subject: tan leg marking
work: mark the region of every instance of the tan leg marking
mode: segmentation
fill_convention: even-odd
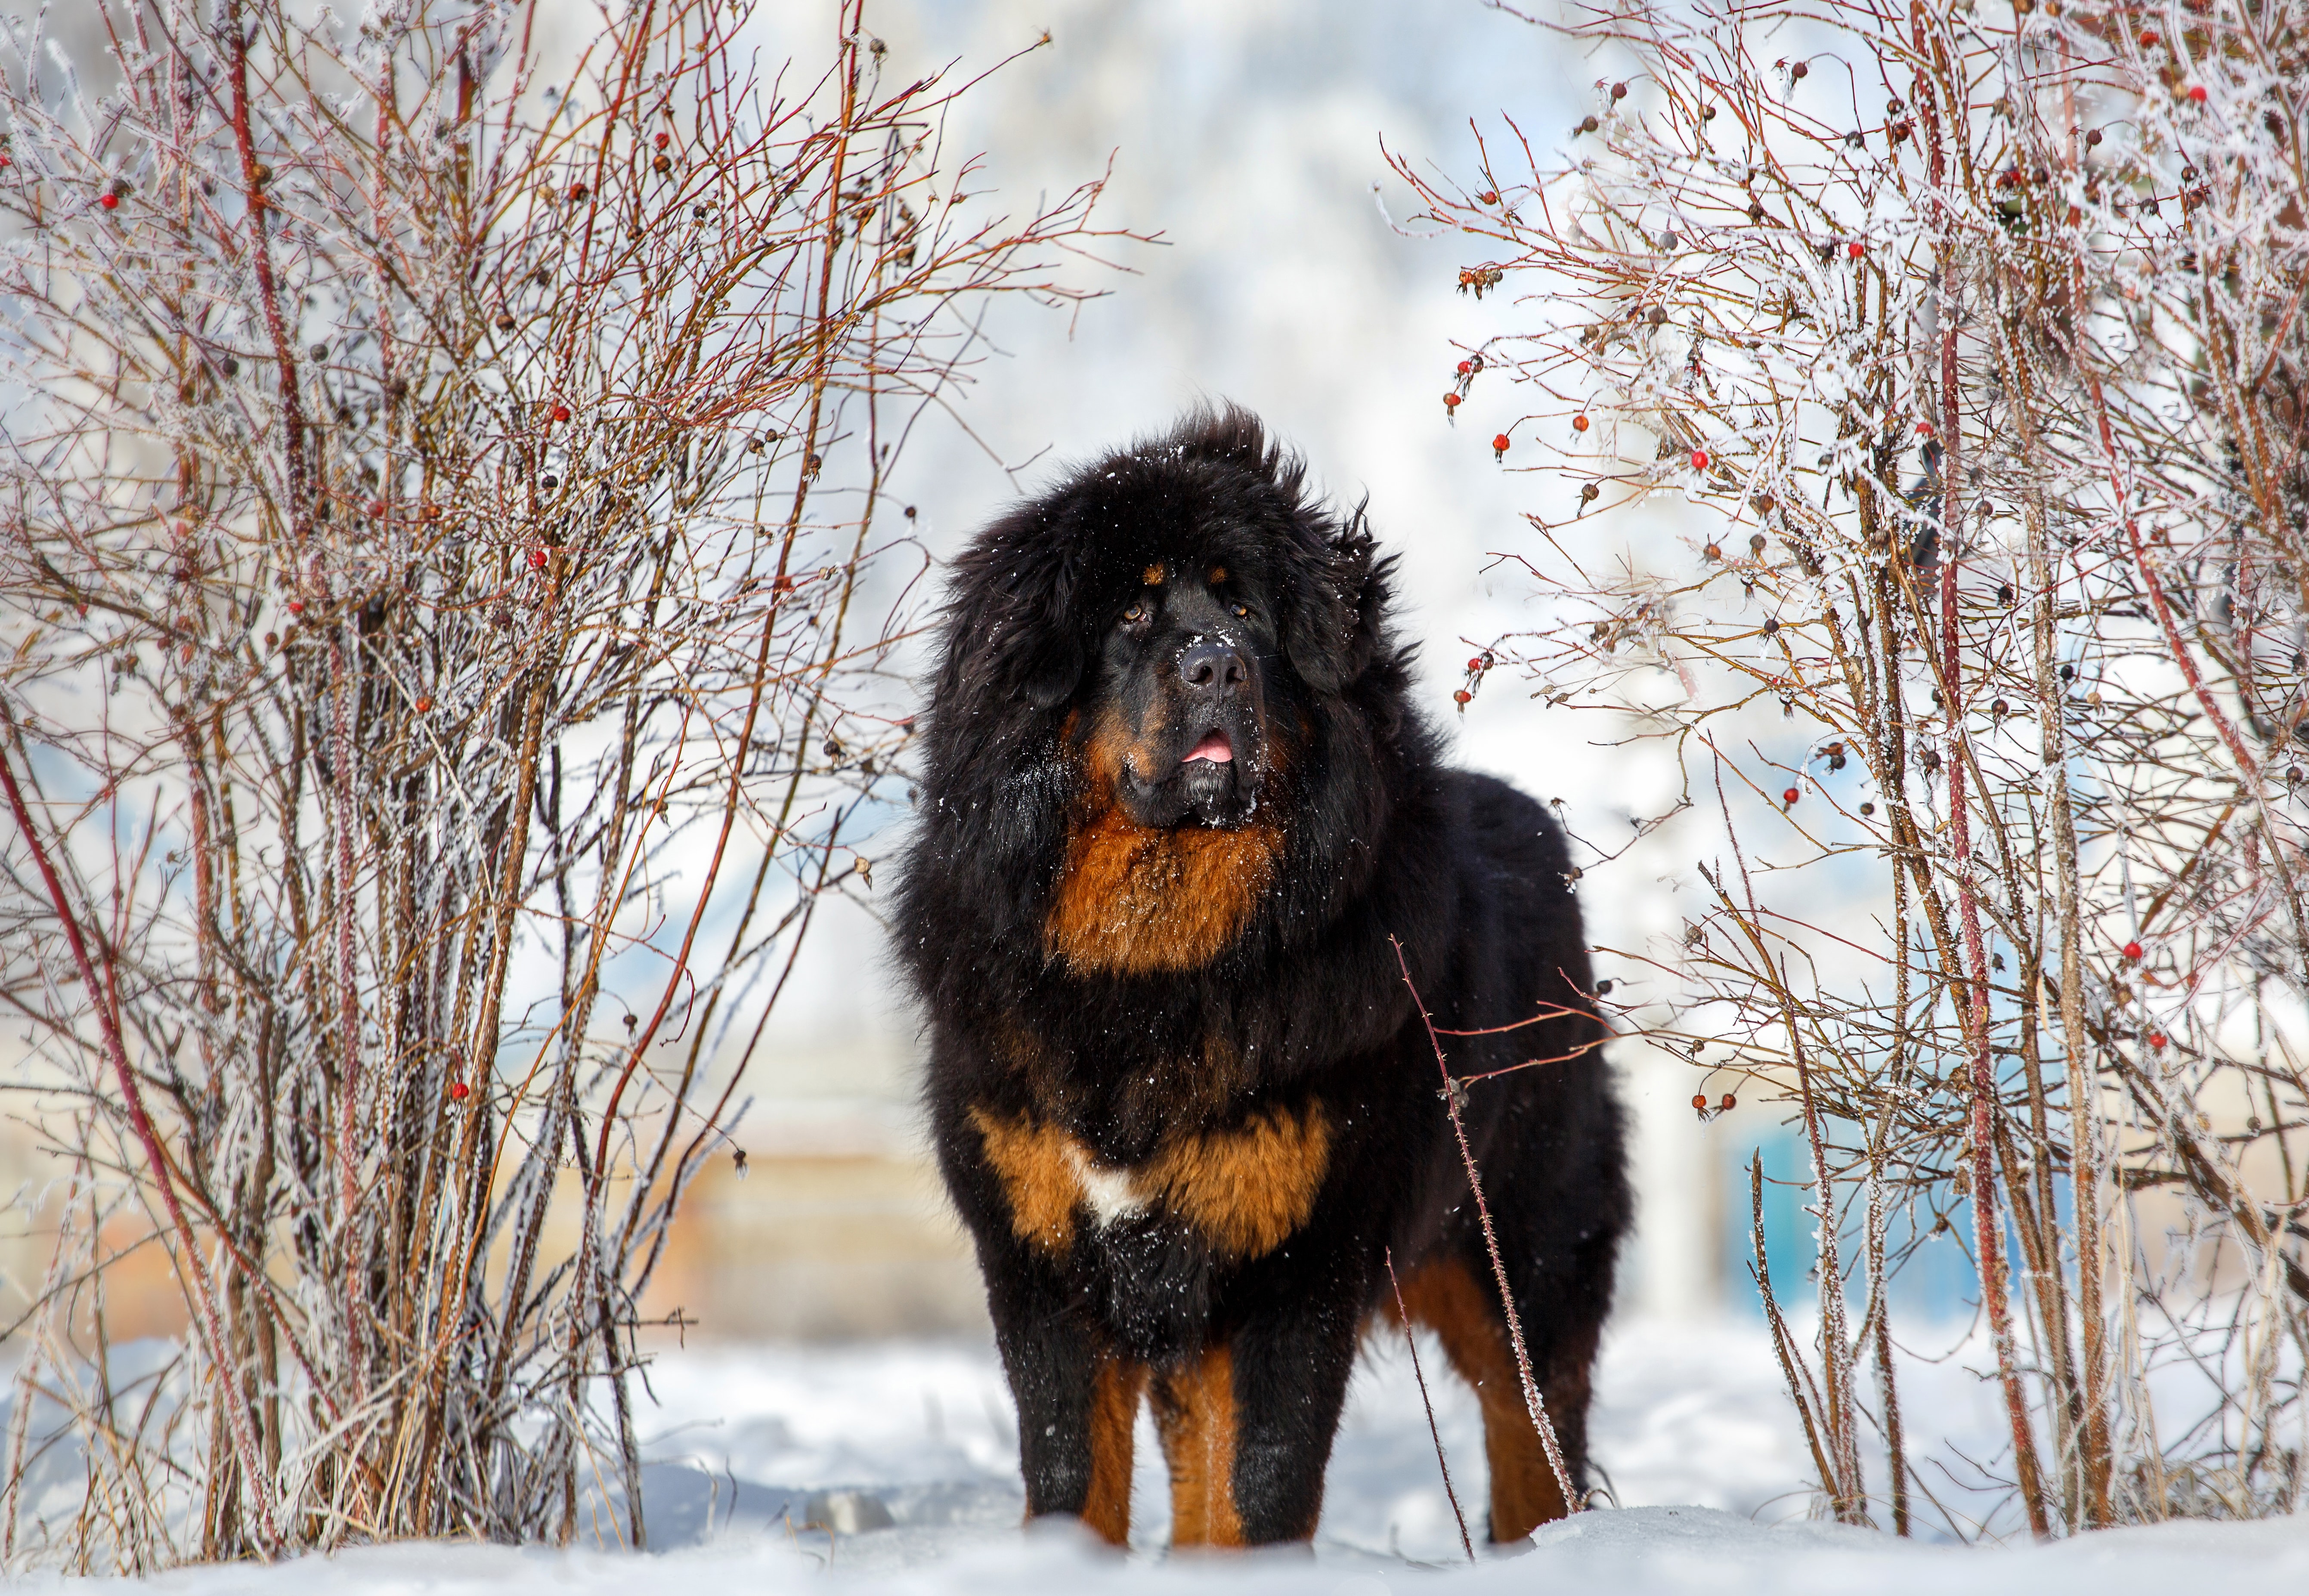
[[[1445,1257],[1423,1267],[1403,1283],[1405,1307],[1412,1318],[1435,1330],[1455,1370],[1475,1390],[1481,1406],[1491,1482],[1490,1538],[1500,1543],[1520,1540],[1539,1525],[1567,1515],[1567,1506],[1524,1402],[1518,1373],[1492,1281],[1478,1279],[1460,1259]],[[1583,1407],[1587,1399],[1587,1359],[1580,1359],[1576,1382],[1551,1383],[1542,1392],[1552,1413],[1569,1412],[1574,1400]]]
[[[1221,1347],[1207,1350],[1195,1365],[1158,1376],[1153,1391],[1157,1427],[1171,1478],[1173,1513],[1172,1546],[1241,1547],[1245,1541],[1232,1492],[1232,1467],[1237,1439],[1237,1415],[1230,1350]]]
[[[1110,1543],[1123,1548],[1129,1543],[1136,1417],[1148,1381],[1146,1367],[1111,1357],[1103,1360],[1094,1376],[1090,1419],[1091,1477],[1083,1514],[1084,1523]]]

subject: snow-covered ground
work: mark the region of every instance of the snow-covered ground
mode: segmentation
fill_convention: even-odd
[[[490,1592],[494,1596],[616,1591],[621,1596],[722,1596],[831,1583],[856,1592],[1140,1596],[1252,1589],[1319,1596],[1386,1596],[1441,1577],[1467,1591],[1967,1592],[1967,1596],[2163,1596],[2217,1579],[2223,1596],[2309,1591],[2309,1522],[2168,1525],[2110,1532],[2053,1547],[1989,1549],[1918,1542],[1807,1522],[1802,1446],[1760,1328],[1633,1321],[1606,1343],[1593,1445],[1621,1505],[1550,1527],[1516,1554],[1483,1553],[1471,1570],[1459,1549],[1408,1360],[1398,1340],[1372,1347],[1358,1376],[1332,1466],[1326,1509],[1313,1553],[1164,1558],[1168,1511],[1151,1429],[1142,1422],[1133,1550],[1118,1556],[1067,1530],[1021,1531],[1014,1418],[991,1350],[956,1344],[695,1349],[664,1355],[655,1366],[645,1514],[653,1552],[639,1557],[619,1549],[616,1520],[597,1509],[585,1548],[566,1552],[450,1544],[384,1548],[277,1566],[189,1569],[143,1583],[169,1596]],[[1924,1486],[1952,1513],[1988,1503],[1966,1458],[1993,1459],[1996,1419],[1986,1391],[1960,1357],[1906,1367],[1904,1398]],[[1425,1355],[1445,1449],[1479,1543],[1484,1482],[1474,1404],[1438,1364],[1431,1342]]]

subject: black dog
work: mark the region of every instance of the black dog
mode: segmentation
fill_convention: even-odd
[[[1494,1540],[1513,1540],[1568,1509],[1528,1414],[1417,993],[1446,1033],[1444,1043],[1458,1078],[1542,1062],[1465,1088],[1465,1117],[1535,1373],[1577,1488],[1584,1467],[1589,1376],[1630,1199],[1563,839],[1544,808],[1497,781],[1441,765],[1386,618],[1389,573],[1357,513],[1342,523],[1302,496],[1302,468],[1232,408],[1094,465],[985,530],[959,557],[925,744],[921,831],[906,861],[895,921],[902,958],[930,1023],[930,1109],[946,1180],[975,1242],[1018,1415],[1029,1514],[1075,1514],[1114,1542],[1127,1540],[1134,1415],[1150,1394],[1172,1482],[1176,1543],[1249,1544],[1309,1538],[1361,1328],[1375,1311],[1393,1312],[1390,1255],[1413,1316],[1431,1325],[1483,1400]]]

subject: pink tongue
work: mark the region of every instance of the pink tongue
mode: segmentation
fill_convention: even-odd
[[[1185,756],[1182,763],[1205,760],[1219,763],[1230,763],[1232,758],[1232,746],[1224,733],[1215,730],[1209,734]]]

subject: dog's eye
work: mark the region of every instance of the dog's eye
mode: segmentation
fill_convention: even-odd
[[[1250,612],[1249,608],[1246,604],[1237,603],[1232,607],[1233,614],[1239,617],[1247,617]]]
[[[1146,608],[1142,603],[1134,602],[1123,613],[1122,619],[1125,624],[1135,625],[1146,620],[1147,613]]]

